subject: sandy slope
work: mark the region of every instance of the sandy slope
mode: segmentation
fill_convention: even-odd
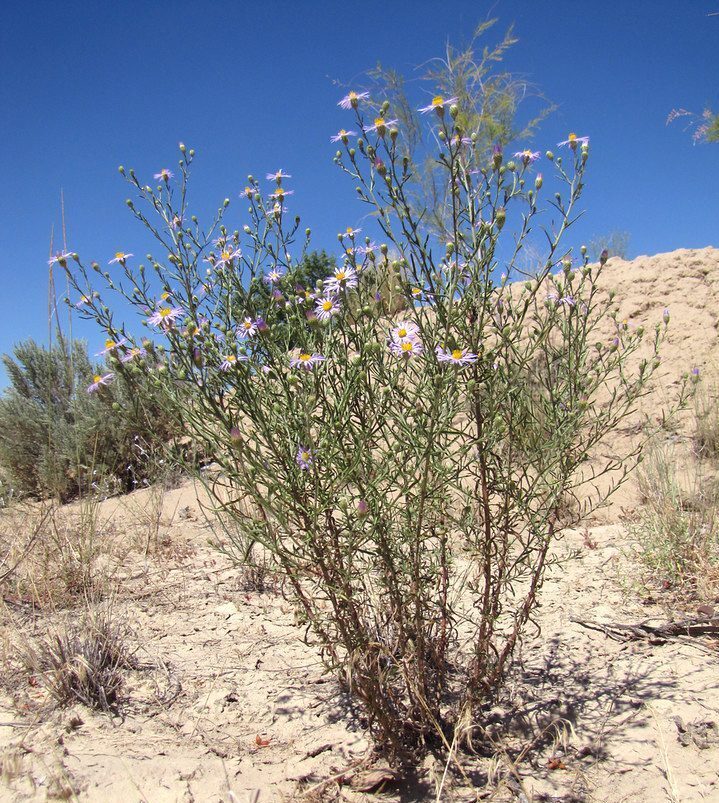
[[[360,722],[336,682],[324,674],[315,647],[303,643],[304,628],[296,625],[291,607],[278,589],[262,595],[241,590],[241,572],[206,542],[212,534],[199,509],[193,485],[188,484],[165,495],[162,534],[171,546],[144,563],[137,556],[124,567],[114,614],[128,623],[140,668],[127,672],[123,717],[114,719],[80,707],[39,715],[44,693],[15,672],[1,703],[0,742],[2,753],[1,800],[42,800],[57,797],[87,801],[270,801],[300,798],[303,791],[351,767],[367,754],[368,742]],[[636,492],[627,492],[617,504],[596,518],[589,533],[572,532],[556,547],[559,555],[577,554],[546,581],[539,618],[542,634],[528,633],[507,688],[506,699],[492,711],[486,726],[496,748],[464,762],[473,784],[450,775],[442,799],[476,800],[479,790],[496,789],[494,800],[719,801],[719,740],[703,739],[701,723],[719,722],[719,653],[716,643],[693,638],[665,643],[618,643],[573,621],[632,622],[652,618],[662,622],[681,611],[667,611],[665,598],[640,586],[629,537],[618,522],[620,508],[636,504]],[[719,250],[701,249],[609,263],[604,283],[615,288],[624,314],[635,324],[657,321],[666,305],[671,309],[672,331],[663,360],[664,385],[670,388],[680,370],[717,365],[717,327],[719,323]],[[386,786],[385,799],[433,800],[444,767],[427,762],[415,779]],[[3,632],[7,646],[47,627],[47,618],[15,605],[6,611]],[[127,499],[104,503],[117,532],[131,533],[151,492],[141,490]],[[325,795],[360,800],[370,797],[351,788],[367,777],[348,771],[345,785],[328,784]],[[687,440],[675,432],[666,435],[686,448]]]

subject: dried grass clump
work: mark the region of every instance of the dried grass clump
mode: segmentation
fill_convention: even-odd
[[[707,386],[703,382],[697,390],[695,397],[695,429],[694,438],[696,449],[700,457],[715,460],[719,459],[719,387],[715,384]]]
[[[79,600],[99,601],[110,595],[116,584],[118,573],[125,564],[131,546],[121,537],[116,526],[101,514],[100,501],[97,497],[86,497],[75,505],[63,508],[50,504],[22,504],[0,513],[0,559],[5,570],[0,569],[0,581],[7,596],[13,601],[40,607],[64,608],[76,605]]]
[[[644,503],[637,522],[630,528],[640,545],[642,559],[656,579],[665,586],[705,599],[711,599],[719,595],[719,482],[698,461],[690,460],[680,469],[675,453],[670,448],[655,446],[648,454],[639,472],[639,484]]]
[[[99,610],[89,611],[79,619],[66,619],[34,644],[27,643],[22,649],[22,658],[25,668],[45,689],[53,701],[61,707],[78,703],[109,713],[117,713],[121,700],[121,691],[123,684],[123,670],[135,668],[136,664],[133,653],[128,646],[128,633],[126,628],[115,620],[111,606]]]

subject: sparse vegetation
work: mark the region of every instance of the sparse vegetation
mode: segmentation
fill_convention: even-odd
[[[87,389],[99,369],[90,362],[84,342],[68,343],[61,339],[50,349],[29,340],[16,345],[13,357],[5,355],[2,360],[12,384],[0,398],[0,471],[4,473],[3,498],[7,498],[10,488],[15,496],[28,495],[65,501],[82,494],[111,493],[130,490],[145,480],[154,479],[159,461],[178,430],[171,422],[148,381],[138,380],[131,385],[121,380],[98,393],[88,394]]]
[[[715,472],[704,472],[700,463],[690,457],[678,464],[676,451],[667,446],[655,445],[648,453],[639,471],[638,478],[643,504],[639,511],[638,521],[629,526],[640,547],[640,553],[655,582],[665,587],[706,600],[713,600],[719,592],[719,483]]]
[[[123,671],[135,665],[127,631],[119,624],[110,605],[99,609],[88,610],[81,618],[67,618],[53,627],[50,633],[39,637],[35,643],[28,639],[22,656],[27,673],[40,683],[54,703],[61,706],[79,703],[109,713],[117,713],[120,705],[123,682]]]

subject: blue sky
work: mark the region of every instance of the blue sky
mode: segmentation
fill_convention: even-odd
[[[533,144],[541,150],[554,146],[571,131],[592,136],[592,164],[583,205],[588,212],[573,232],[574,245],[615,229],[631,232],[630,256],[719,243],[719,145],[693,145],[681,122],[665,127],[667,112],[678,106],[700,111],[707,105],[719,109],[719,13],[719,0],[600,2],[505,0],[320,2],[266,0],[262,2],[134,2],[24,2],[5,0],[0,37],[0,354],[24,337],[47,338],[47,260],[51,225],[59,245],[59,195],[64,189],[69,248],[105,264],[118,249],[144,255],[148,240],[123,205],[129,191],[117,172],[117,165],[134,166],[141,178],[175,164],[180,139],[197,150],[192,193],[198,214],[208,214],[226,196],[233,200],[230,226],[241,226],[243,205],[237,198],[249,171],[258,176],[281,167],[293,174],[294,207],[313,230],[315,247],[336,248],[336,232],[362,220],[363,211],[346,181],[333,164],[329,136],[349,121],[336,104],[346,85],[361,86],[364,72],[378,61],[417,78],[415,66],[441,53],[447,40],[462,45],[481,18],[498,16],[497,32],[514,21],[518,39],[505,64],[538,86],[559,108],[543,125]],[[74,330],[98,349],[104,337],[85,323]],[[418,81],[410,85],[421,101],[430,89]]]

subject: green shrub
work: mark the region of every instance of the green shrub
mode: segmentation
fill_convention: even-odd
[[[90,362],[85,343],[60,341],[49,349],[30,340],[15,345],[12,356],[4,355],[3,362],[11,383],[0,399],[0,470],[14,493],[66,500],[89,490],[129,490],[139,483],[154,476],[162,450],[169,439],[179,431],[171,425],[148,381],[132,387],[122,380],[96,394],[87,391],[99,369]]]

